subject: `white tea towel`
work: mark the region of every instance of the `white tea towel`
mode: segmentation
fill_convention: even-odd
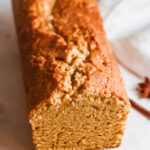
[[[102,12],[102,14],[104,21],[104,27],[106,31],[107,37],[109,40],[111,44],[113,51],[117,58],[120,62],[121,63],[129,69],[137,74],[142,77],[146,76],[150,76],[150,0],[112,0],[114,1],[106,0],[100,0],[99,3],[100,8]]]

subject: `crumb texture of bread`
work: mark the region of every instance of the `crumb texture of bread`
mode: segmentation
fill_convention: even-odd
[[[122,78],[115,59],[114,58],[107,42],[103,28],[101,16],[100,16],[96,0],[13,0],[14,13],[22,62],[22,67],[26,93],[29,116],[29,121],[32,127],[33,135],[33,140],[36,150],[47,150],[60,149],[73,150],[100,149],[118,147],[121,143],[125,128],[125,124],[130,107],[129,101],[127,96]]]

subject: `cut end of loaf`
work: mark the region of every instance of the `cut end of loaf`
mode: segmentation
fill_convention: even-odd
[[[123,136],[127,114],[129,110],[127,106],[124,103],[124,102],[114,97],[102,97],[94,95],[85,95],[77,94],[67,101],[66,101],[60,105],[51,105],[47,100],[42,106],[38,108],[30,114],[30,122],[32,126],[33,134],[33,139],[37,150],[50,149],[98,149],[118,147],[120,144]]]

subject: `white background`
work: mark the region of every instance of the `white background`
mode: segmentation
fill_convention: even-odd
[[[12,12],[11,7],[10,0],[0,0],[0,150],[33,150],[30,127],[27,121],[27,116],[25,100],[25,96],[22,77],[20,65],[20,60],[18,46],[17,44]],[[139,113],[132,109],[129,115],[127,123],[127,128],[123,142],[120,148],[115,150],[150,150],[150,121],[143,117]],[[124,68],[120,66],[127,90],[129,96],[145,107],[150,108],[150,100],[142,99],[138,100],[137,94],[135,90],[137,83],[142,80],[129,72]]]

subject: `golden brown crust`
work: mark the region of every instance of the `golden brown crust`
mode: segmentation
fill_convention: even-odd
[[[70,50],[70,45],[68,44],[73,38],[75,33],[82,33],[88,44],[91,56],[88,59],[87,57],[89,66],[87,74],[87,79],[84,84],[82,88],[90,93],[99,93],[102,95],[113,95],[118,97],[124,101],[129,104],[128,98],[126,93],[121,75],[115,60],[110,49],[108,44],[106,40],[105,34],[103,29],[102,20],[100,16],[96,0],[62,0],[56,0],[53,8],[51,12],[50,9],[45,3],[49,3],[51,5],[52,0],[43,0],[43,4],[41,0],[17,0],[12,2],[14,3],[15,16],[22,59],[23,72],[26,89],[28,105],[30,110],[40,103],[47,99],[51,99],[56,91],[61,91],[63,87],[63,79],[66,75],[63,70],[63,66],[68,65],[69,61],[68,57]],[[53,18],[51,22],[51,27],[46,28],[42,28],[43,24],[42,23],[49,21],[48,17],[51,13]],[[60,61],[59,65],[57,60],[61,60]],[[45,14],[44,18],[41,14]],[[39,26],[39,21],[41,24]],[[44,9],[40,8],[44,7]]]

